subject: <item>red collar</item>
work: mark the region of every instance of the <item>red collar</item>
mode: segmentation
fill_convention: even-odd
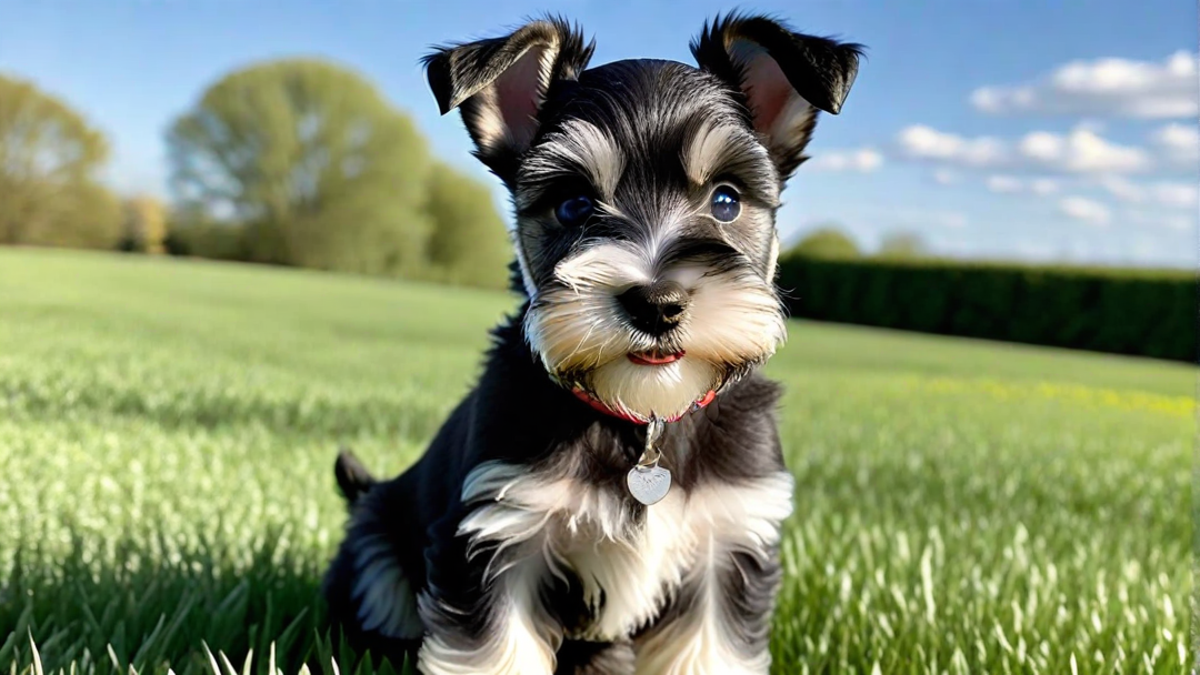
[[[649,421],[641,418],[624,409],[617,409],[609,406],[582,389],[577,387],[572,387],[571,392],[578,398],[588,404],[596,410],[635,424],[644,425]],[[692,407],[684,413],[673,417],[664,419],[665,422],[675,422],[688,412],[698,410],[710,404],[716,398],[716,390],[710,390],[702,397],[693,403]]]

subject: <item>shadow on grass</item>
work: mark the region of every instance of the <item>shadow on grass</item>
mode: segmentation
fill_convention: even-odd
[[[109,382],[90,381],[83,386],[70,382],[18,380],[0,383],[0,399],[5,402],[5,413],[15,420],[72,419],[84,411],[91,415],[152,422],[166,430],[219,429],[246,426],[258,427],[276,434],[301,434],[306,436],[343,437],[364,434],[415,441],[431,438],[451,409],[449,403],[432,402],[424,398],[365,394],[340,396],[306,395],[276,396],[259,391],[212,388],[165,393],[154,387],[130,388]]]
[[[301,559],[282,550],[278,531],[264,535],[251,551],[234,551],[209,541],[180,554],[180,545],[161,539],[156,542],[119,541],[103,562],[96,561],[95,546],[75,539],[65,555],[38,548],[18,550],[14,563],[0,581],[0,669],[11,672],[34,672],[33,638],[43,672],[146,674],[213,675],[214,666],[206,647],[228,673],[274,673],[272,666],[286,675],[295,675],[306,665],[310,672],[333,675],[332,659],[343,675],[405,675],[416,672],[406,664],[392,664],[364,653],[360,659],[328,625],[319,591],[323,560]]]

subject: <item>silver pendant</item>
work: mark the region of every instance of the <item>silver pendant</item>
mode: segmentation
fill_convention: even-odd
[[[632,468],[627,475],[627,486],[632,496],[643,505],[650,506],[662,500],[670,490],[672,480],[670,472],[665,468],[658,466],[653,466],[644,468],[639,465]]]
[[[661,453],[653,446],[663,431],[664,423],[659,417],[653,417],[647,425],[645,448],[638,462],[627,474],[627,486],[632,496],[643,505],[650,506],[664,499],[670,489],[672,480],[670,471],[660,466]]]

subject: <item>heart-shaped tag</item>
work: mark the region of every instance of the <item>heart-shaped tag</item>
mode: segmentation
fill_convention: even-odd
[[[659,502],[666,496],[670,489],[672,481],[670,471],[659,466],[644,467],[635,466],[627,473],[627,486],[632,496],[641,503],[648,506]]]

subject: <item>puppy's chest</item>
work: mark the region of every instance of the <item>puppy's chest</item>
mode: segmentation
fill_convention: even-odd
[[[479,506],[459,527],[475,543],[491,542],[501,544],[510,573],[520,570],[523,592],[545,598],[569,637],[592,640],[611,640],[628,636],[650,623],[679,588],[713,583],[716,570],[729,566],[736,551],[757,553],[778,539],[780,524],[792,511],[793,478],[785,471],[735,483],[713,483],[685,490],[677,486],[661,501],[644,509],[617,486],[596,484],[576,478],[548,478],[514,465],[491,463],[478,467],[466,483],[465,496]],[[534,588],[553,590],[546,595]]]
[[[569,610],[563,618],[568,637],[592,640],[611,640],[628,636],[655,616],[670,593],[684,583],[686,571],[694,567],[699,556],[698,540],[707,537],[708,524],[687,518],[687,496],[677,490],[662,501],[638,514],[633,508],[621,509],[621,513],[562,512],[555,515],[545,533],[547,548],[547,573],[556,579],[567,578],[570,582],[565,589],[558,586],[563,597],[556,598]],[[615,522],[603,522],[607,518],[616,518]],[[625,497],[614,495],[613,502]]]

